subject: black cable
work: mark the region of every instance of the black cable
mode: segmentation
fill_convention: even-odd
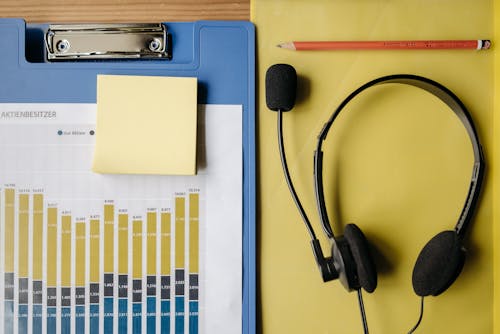
[[[368,328],[367,320],[365,311],[363,299],[362,295],[362,291],[361,289],[357,289],[358,300],[362,321],[364,332],[364,334],[368,334],[369,333]]]
[[[424,307],[424,298],[422,295],[421,299],[420,314],[417,322],[413,328],[408,332],[408,334],[412,334],[417,329],[420,324],[423,317]]]
[[[286,159],[285,151],[284,147],[283,138],[282,114],[283,114],[282,110],[278,110],[277,127],[279,148],[282,166],[287,184],[295,204],[300,213],[300,214],[312,240],[316,240],[316,235],[297,195],[290,176]]]

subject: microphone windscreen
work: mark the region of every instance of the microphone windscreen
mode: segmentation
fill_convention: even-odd
[[[291,65],[285,64],[277,64],[270,66],[266,73],[266,104],[269,109],[275,111],[281,110],[282,111],[290,111],[294,106],[296,97],[297,77],[295,69]]]

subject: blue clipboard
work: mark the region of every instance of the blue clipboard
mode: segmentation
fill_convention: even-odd
[[[243,236],[242,244],[243,248],[243,314],[242,325],[243,333],[256,333],[256,328],[256,188],[255,155],[255,29],[251,23],[236,21],[210,21],[165,23],[172,38],[172,60],[125,60],[49,62],[44,59],[44,35],[48,24],[27,24],[21,19],[0,19],[0,103],[96,103],[96,74],[154,75],[159,76],[190,76],[198,78],[198,104],[235,104],[243,106]]]

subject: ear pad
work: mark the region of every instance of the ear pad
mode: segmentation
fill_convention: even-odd
[[[357,273],[360,286],[370,293],[374,291],[377,285],[377,273],[375,265],[370,252],[368,243],[362,231],[354,224],[348,224],[345,229],[344,233],[344,237],[349,247],[356,266]]]
[[[460,273],[463,267],[465,259],[465,252],[462,247],[457,234],[453,231],[445,231],[438,234],[427,243],[420,253],[415,264],[412,278],[413,288],[416,294],[420,296],[426,296],[431,295],[436,296],[443,292],[453,283]]]

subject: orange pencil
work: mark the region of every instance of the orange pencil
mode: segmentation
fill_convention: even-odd
[[[301,51],[302,50],[425,50],[448,49],[469,49],[482,50],[489,49],[491,45],[491,40],[418,40],[414,41],[297,41],[278,44],[277,47],[285,49]]]

